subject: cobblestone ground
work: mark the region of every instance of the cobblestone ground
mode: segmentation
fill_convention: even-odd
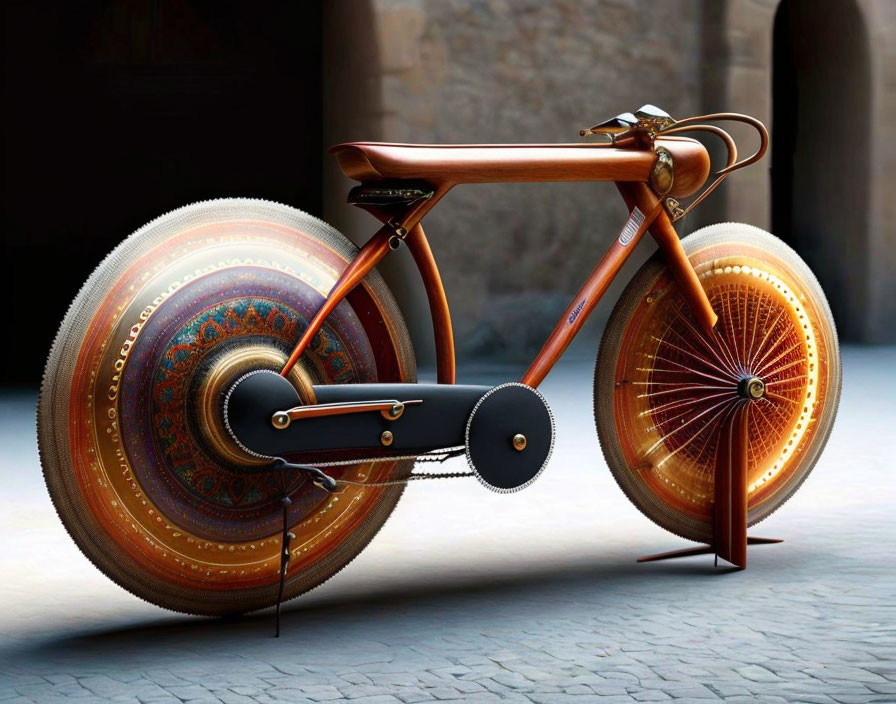
[[[528,490],[508,497],[489,494],[471,480],[412,487],[371,547],[335,580],[286,606],[283,638],[274,641],[270,613],[226,622],[174,616],[134,599],[104,578],[81,556],[56,521],[41,481],[32,434],[33,395],[6,395],[3,401],[0,525],[4,539],[0,559],[0,702],[54,702],[69,698],[92,702],[320,702],[347,699],[358,704],[434,701],[550,703],[562,700],[576,702],[690,701],[850,703],[896,701],[894,537],[896,350],[848,349],[846,355],[843,406],[828,449],[810,479],[786,507],[763,523],[757,534],[785,538],[784,545],[753,547],[747,572],[714,569],[709,557],[637,566],[635,556],[680,546],[678,540],[658,529],[631,507],[613,482],[601,458],[591,418],[590,362],[571,362],[553,373],[544,389],[558,416],[558,450],[547,473]],[[492,369],[466,381],[507,379]]]

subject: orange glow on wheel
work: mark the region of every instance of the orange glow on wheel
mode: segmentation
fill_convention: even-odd
[[[766,233],[750,228],[729,241],[715,233],[683,240],[690,245],[689,257],[719,320],[711,335],[704,332],[695,320],[670,271],[657,259],[648,262],[626,290],[609,325],[599,363],[596,400],[598,425],[608,462],[620,485],[637,506],[660,525],[694,540],[707,540],[711,532],[718,430],[735,408],[748,407],[748,509],[750,522],[762,519],[789,497],[812,467],[829,431],[839,394],[839,355],[829,310],[814,279],[794,253]]]

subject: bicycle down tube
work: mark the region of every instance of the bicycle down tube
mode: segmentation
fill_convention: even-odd
[[[616,239],[564,312],[545,344],[521,379],[521,383],[537,388],[577,334],[644,233],[649,230],[656,241],[702,329],[710,334],[717,318],[681,246],[677,235],[659,199],[644,182],[618,182],[617,186],[630,210],[629,218]],[[452,384],[455,380],[455,357],[450,315],[442,281],[423,229],[418,220],[404,240],[408,244],[427,292],[435,336],[438,382]],[[387,223],[362,247],[357,256],[342,273],[325,301],[306,329],[280,374],[288,374],[329,314],[364,277],[395,245],[395,225]]]

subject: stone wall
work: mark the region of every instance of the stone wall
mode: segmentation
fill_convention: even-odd
[[[872,101],[870,119],[871,138],[869,224],[869,257],[867,273],[868,305],[863,338],[870,342],[895,342],[896,338],[896,199],[893,194],[896,181],[896,141],[894,135],[896,108],[896,4],[888,0],[866,0],[860,4],[866,13],[871,45],[871,67]]]
[[[650,101],[675,115],[692,115],[700,109],[700,4],[695,0],[677,0],[652,4],[649,14],[638,3],[522,0],[509,1],[379,0],[372,5],[379,66],[367,63],[364,72],[381,74],[379,105],[365,121],[327,126],[326,140],[373,139],[414,142],[576,142],[579,129]],[[453,314],[459,357],[489,353],[506,359],[530,356],[539,349],[561,312],[625,221],[625,208],[612,184],[502,184],[457,187],[426,219],[424,224],[440,265]],[[425,301],[406,252],[401,251],[382,267],[397,286],[417,344],[427,356],[430,336]],[[330,173],[326,216],[359,240],[377,227],[369,216],[352,216],[340,202],[349,183]],[[594,338],[611,307],[613,296],[635,268],[629,265],[585,332]],[[362,3],[347,3],[332,12],[336,16]],[[347,85],[343,79],[335,92],[344,95]],[[641,261],[652,248],[644,245]]]
[[[828,293],[841,335],[847,341],[896,343],[896,203],[891,195],[896,174],[896,146],[891,137],[896,100],[896,6],[889,0],[790,0],[788,8],[778,0],[729,0],[707,4],[703,34],[716,37],[720,67],[709,80],[730,110],[749,113],[765,121],[775,136],[771,86],[773,73],[771,40],[778,9],[793,11],[797,24],[792,30],[798,58],[800,119],[794,179],[794,233],[780,232],[810,264]],[[741,220],[762,226],[768,223],[770,196],[767,162],[739,174],[711,208],[718,219]]]
[[[778,0],[670,0],[646,3],[633,0],[370,0],[332,0],[325,5],[325,143],[357,139],[416,142],[576,142],[578,129],[650,101],[677,117],[722,110],[750,113],[771,124],[772,32]],[[460,360],[481,354],[523,360],[538,350],[557,317],[621,226],[626,212],[613,187],[605,184],[501,184],[457,187],[427,218],[424,224],[441,267],[454,319]],[[894,115],[894,60],[884,38],[894,36],[894,4],[883,0],[856,0],[871,29],[873,146],[868,167],[878,180],[869,194],[868,254],[852,266],[848,286],[864,287],[859,298],[869,303],[853,339],[896,340],[893,200],[884,195],[896,169],[892,142],[884,131]],[[770,227],[769,160],[739,173],[679,228],[682,235],[710,221],[737,220]],[[398,294],[423,361],[432,361],[426,301],[406,251],[393,255],[380,267]],[[374,219],[343,204],[349,183],[331,163],[325,173],[325,217],[359,243],[377,228]],[[583,333],[593,344],[623,284],[653,248],[648,239],[629,263]],[[734,135],[752,146],[750,134],[734,128]],[[843,256],[861,256],[859,247]]]

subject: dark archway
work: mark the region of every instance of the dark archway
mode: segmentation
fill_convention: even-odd
[[[865,306],[867,301],[870,116],[870,61],[867,31],[860,10],[852,0],[820,3],[816,0],[782,0],[774,22],[772,180],[772,230],[798,251],[818,276],[828,296],[842,338],[862,341],[865,337]]]
[[[4,326],[20,350],[26,340],[28,352],[1,366],[4,383],[35,383],[39,378],[45,353],[68,304],[93,268],[117,243],[148,220],[189,202],[223,196],[250,196],[282,201],[320,215],[322,198],[321,3],[280,0],[262,5],[201,0],[89,0],[76,3],[4,3],[4,98],[6,125],[3,136],[3,245],[7,296],[16,296]]]

